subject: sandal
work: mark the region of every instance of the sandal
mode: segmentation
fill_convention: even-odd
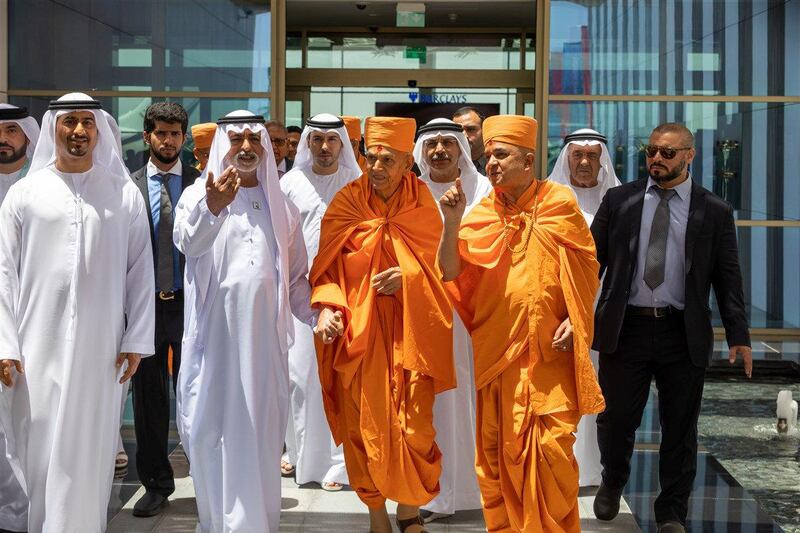
[[[122,470],[127,469],[128,465],[128,455],[124,452],[120,452],[116,455],[115,464],[115,470],[118,471]]]
[[[294,474],[296,470],[296,466],[289,463],[285,461],[281,460],[280,468],[282,477],[290,477]]]
[[[323,490],[330,492],[337,492],[342,490],[344,486],[342,484],[335,482],[324,482],[320,484],[320,485]]]
[[[406,529],[412,526],[417,525],[424,526],[420,533],[429,533],[424,527],[425,523],[421,516],[417,515],[418,516],[407,519],[402,520],[396,517],[396,523],[401,533],[405,533]]]

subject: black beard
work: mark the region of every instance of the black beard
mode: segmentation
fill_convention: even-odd
[[[165,157],[160,154],[151,147],[150,152],[151,156],[156,158],[157,160],[166,165],[170,165],[174,163],[180,156],[180,150],[176,151],[176,155],[170,158]]]
[[[683,161],[680,165],[675,168],[669,173],[658,176],[654,176],[650,172],[650,177],[654,182],[659,183],[663,183],[671,181],[675,179],[681,175],[687,164]]]
[[[21,159],[26,156],[27,145],[19,150],[15,150],[9,155],[0,154],[0,164],[12,164],[17,162]]]

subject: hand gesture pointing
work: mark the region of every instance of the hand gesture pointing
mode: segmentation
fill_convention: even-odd
[[[463,191],[460,178],[457,178],[454,185],[442,195],[439,201],[445,222],[460,223],[466,208],[466,197]]]

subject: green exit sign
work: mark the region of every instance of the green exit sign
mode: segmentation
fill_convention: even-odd
[[[427,54],[425,46],[407,46],[405,50],[405,58],[410,59],[419,59],[422,64],[426,63]]]

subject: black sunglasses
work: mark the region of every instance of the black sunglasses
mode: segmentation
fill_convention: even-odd
[[[690,150],[692,147],[674,148],[664,147],[653,145],[644,145],[643,148],[648,158],[654,158],[658,152],[661,154],[662,158],[669,160],[673,159],[677,154],[678,151],[686,150]]]

